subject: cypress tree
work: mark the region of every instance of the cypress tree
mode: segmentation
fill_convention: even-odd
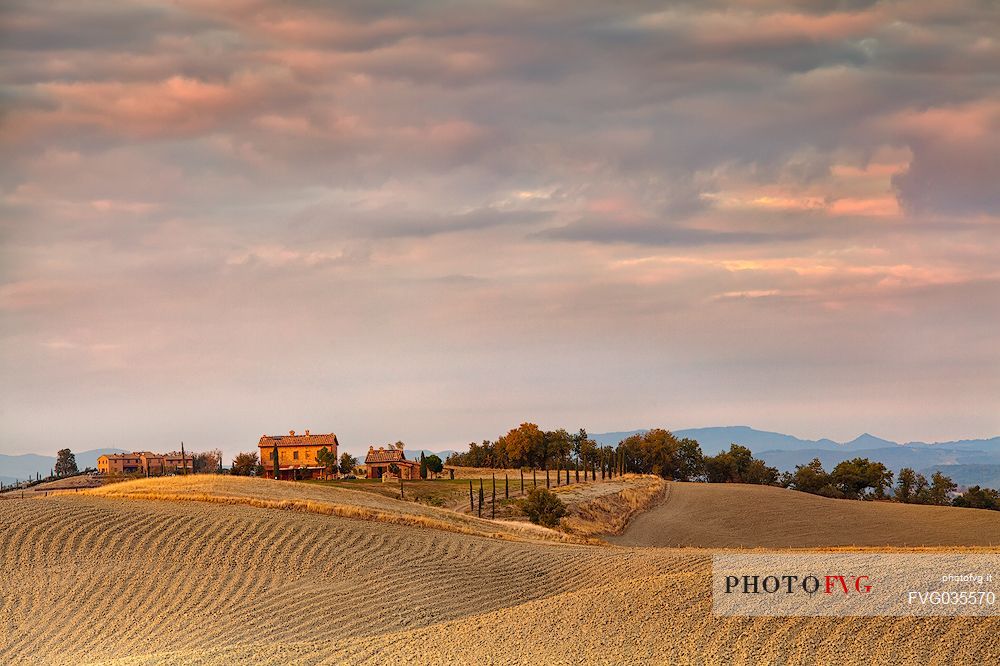
[[[421,450],[420,459],[420,466],[419,471],[421,479],[426,479],[428,475],[428,469],[423,450]]]

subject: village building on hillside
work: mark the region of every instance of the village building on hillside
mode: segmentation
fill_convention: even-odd
[[[193,458],[189,455],[183,456],[179,453],[160,454],[149,452],[135,452],[120,454],[109,454],[100,456],[97,461],[98,472],[105,475],[118,474],[140,474],[146,476],[159,476],[184,472],[193,473]]]
[[[320,434],[311,434],[309,430],[297,435],[293,429],[288,435],[262,436],[259,442],[259,460],[264,469],[264,478],[275,478],[273,457],[276,446],[278,455],[278,478],[288,480],[322,478],[324,474],[324,467],[317,461],[317,452],[326,447],[336,457],[339,443],[334,433]]]
[[[396,476],[405,479],[419,479],[419,463],[405,459],[405,452],[400,448],[388,448],[381,447],[377,449],[370,447],[365,460],[367,479],[380,479],[388,475]],[[399,470],[395,474],[390,468],[393,464]]]

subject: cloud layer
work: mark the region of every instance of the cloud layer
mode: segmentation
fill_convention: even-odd
[[[523,419],[600,430],[663,424],[676,427],[743,422],[811,436],[851,437],[866,429],[900,440],[997,434],[1000,429],[1000,218],[1000,9],[980,1],[573,3],[273,3],[251,0],[122,3],[97,0],[40,3],[23,0],[3,7],[0,311],[3,324],[0,450],[48,450],[68,437],[88,446],[164,448],[179,440],[237,451],[266,431],[335,429],[354,451],[384,439],[440,447],[488,437]]]

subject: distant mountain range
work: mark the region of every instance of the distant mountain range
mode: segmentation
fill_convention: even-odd
[[[976,485],[1000,487],[1000,436],[988,439],[962,440],[929,443],[920,441],[899,443],[866,433],[848,442],[837,442],[830,439],[808,440],[781,433],[756,430],[746,426],[729,426],[678,430],[672,431],[677,437],[697,439],[705,455],[714,455],[729,448],[730,444],[735,443],[749,448],[755,455],[781,471],[793,471],[795,466],[805,464],[818,457],[828,471],[841,461],[857,457],[864,457],[881,462],[895,472],[904,467],[910,467],[928,476],[939,469],[961,486]],[[627,436],[645,433],[646,429],[630,431],[590,434],[591,438],[603,445],[615,445]]]
[[[864,457],[881,462],[895,472],[904,467],[910,467],[929,477],[934,471],[941,471],[961,486],[978,485],[1000,488],[1000,437],[928,443],[920,441],[899,443],[866,433],[848,442],[839,442],[826,438],[815,440],[803,439],[786,434],[757,430],[743,425],[673,430],[676,437],[697,439],[705,455],[714,455],[729,448],[731,442],[745,446],[758,457],[782,471],[793,471],[795,467],[818,457],[828,471],[841,461],[856,457]],[[55,465],[56,457],[32,454],[12,455],[0,454],[0,481],[9,484],[32,477],[37,473],[46,476]],[[601,445],[613,446],[629,436],[646,432],[642,429],[616,432],[591,433],[590,437]],[[126,452],[122,449],[108,448],[75,453],[79,468],[96,467],[96,460],[100,455]],[[434,451],[423,449],[425,455],[435,454],[445,461],[454,450]],[[406,458],[419,461],[421,450],[405,450]]]
[[[405,455],[408,460],[419,461],[421,452],[424,452],[425,457],[433,454],[439,456],[443,463],[451,454],[456,452],[453,450],[433,451],[425,449],[421,450],[408,450],[408,449],[404,451]],[[361,463],[364,460],[363,456],[359,456]]]
[[[49,475],[56,462],[56,456],[45,456],[34,454],[12,455],[0,454],[0,482],[7,484],[12,484],[17,480],[25,480],[38,474],[45,476]],[[116,448],[105,448],[74,453],[78,468],[82,470],[88,467],[97,468],[97,458],[104,454],[125,453],[125,450]]]

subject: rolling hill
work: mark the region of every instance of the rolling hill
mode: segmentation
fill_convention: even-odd
[[[737,484],[674,483],[669,483],[666,500],[637,518],[621,536],[608,538],[619,545],[636,546],[781,548],[847,546],[881,547],[948,546],[1000,546],[1000,511],[831,499],[778,487]]]
[[[714,618],[710,592],[711,551],[697,548],[630,548],[574,544],[546,538],[496,538],[404,523],[331,515],[309,510],[309,504],[379,502],[374,508],[403,516],[425,508],[351,491],[331,492],[320,486],[269,481],[199,478],[141,480],[94,492],[0,502],[0,590],[0,651],[6,663],[131,665],[161,663],[233,664],[532,663],[881,663],[888,657],[908,663],[982,664],[1000,661],[999,618]],[[689,522],[701,521],[704,514],[691,514]]]

